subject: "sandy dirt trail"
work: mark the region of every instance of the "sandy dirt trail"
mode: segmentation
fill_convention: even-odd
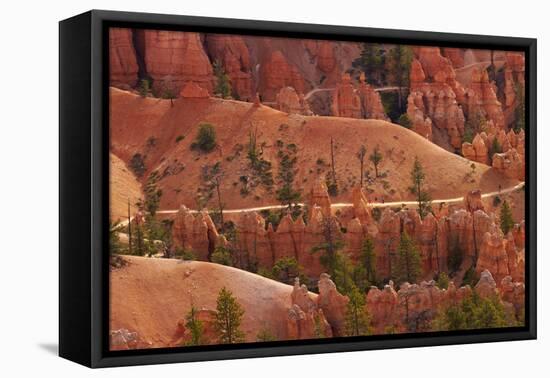
[[[269,205],[267,206],[255,207],[236,209],[224,209],[224,213],[227,214],[258,211],[269,210],[282,209],[286,207],[286,205]],[[396,201],[394,202],[370,202],[369,205],[374,208],[382,208],[406,205],[404,206],[417,206],[417,201]],[[499,191],[495,191],[482,194],[482,198],[489,198],[498,195],[507,194],[516,190],[520,189],[524,186],[524,182],[522,182],[512,187],[506,188]],[[449,204],[462,202],[464,197],[460,197],[443,199],[437,199],[430,201],[434,204],[438,204],[445,203]],[[330,206],[333,208],[339,208],[352,207],[354,203],[334,203]],[[177,210],[163,210],[157,211],[157,214],[175,214],[179,211]],[[190,213],[198,213],[198,210],[190,210]],[[304,206],[304,203],[298,203],[299,206]]]

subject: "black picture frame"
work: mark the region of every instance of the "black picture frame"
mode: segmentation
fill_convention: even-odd
[[[536,339],[536,101],[537,39],[335,26],[213,18],[93,10],[59,22],[59,156],[59,213],[59,356],[90,367],[101,367],[273,356],[488,342]],[[526,326],[518,328],[373,336],[301,341],[283,341],[258,344],[223,345],[110,352],[108,348],[108,172],[108,27],[126,27],[153,29],[199,31],[218,33],[277,36],[355,41],[367,39],[382,42],[524,51],[526,60],[526,151]]]

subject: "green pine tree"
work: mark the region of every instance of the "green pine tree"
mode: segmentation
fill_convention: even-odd
[[[119,254],[121,253],[123,249],[119,239],[119,235],[118,235],[122,230],[123,226],[120,225],[120,222],[116,221],[117,222],[110,222],[109,229],[109,251],[111,255]]]
[[[296,167],[297,159],[296,152],[297,154],[297,148],[293,143],[287,146],[286,151],[282,149],[279,150],[277,155],[279,159],[279,171],[277,176],[279,189],[276,190],[276,197],[278,201],[287,206],[290,211],[294,205],[301,200],[301,193],[299,189],[295,188],[294,182],[297,171]]]
[[[373,240],[369,237],[364,239],[362,244],[360,253],[361,263],[365,271],[366,277],[370,285],[374,285],[377,283],[376,262],[376,256],[374,248],[374,244]]]
[[[349,300],[345,318],[345,328],[346,336],[357,336],[368,335],[371,333],[370,318],[365,306],[365,296],[355,285],[351,290],[348,296]]]
[[[230,249],[224,246],[220,245],[214,249],[214,250],[210,258],[211,262],[227,266],[233,266],[233,259],[232,254]]]
[[[214,91],[214,93],[222,98],[227,98],[231,97],[232,90],[230,81],[229,77],[226,73],[224,68],[220,61],[215,61],[213,65],[214,74],[216,78],[216,85]]]
[[[198,319],[197,314],[198,316],[198,311],[193,305],[190,310],[186,316],[186,321],[185,325],[187,329],[191,332],[191,338],[186,345],[203,345],[207,343],[204,339],[204,326],[202,321]]]
[[[401,235],[399,246],[398,272],[398,282],[404,282],[415,283],[421,275],[421,261],[420,254],[417,247],[405,230]]]
[[[375,177],[379,177],[379,172],[378,168],[383,159],[383,155],[380,151],[379,146],[376,146],[372,153],[369,157],[369,159],[373,164],[375,171]]]
[[[368,83],[374,85],[382,85],[384,81],[385,67],[384,69],[385,61],[385,52],[382,45],[371,43],[364,43],[363,48],[360,54],[360,57],[353,62],[353,66],[360,69],[364,72]]]
[[[525,117],[525,87],[521,84],[517,84],[514,89],[515,89],[516,99],[515,120],[516,121],[513,128],[515,132],[519,132],[520,130],[525,129],[526,124]]]
[[[322,218],[321,229],[324,241],[311,249],[311,253],[321,253],[319,260],[320,262],[330,275],[334,277],[339,262],[338,259],[338,252],[345,246],[340,236],[338,223],[335,217],[331,216],[326,216]]]
[[[277,338],[266,328],[264,328],[260,330],[260,331],[257,335],[256,340],[259,342],[264,342],[277,341]]]
[[[386,63],[389,74],[389,82],[399,88],[398,93],[398,107],[402,113],[405,109],[405,101],[403,101],[403,95],[402,88],[409,88],[409,81],[410,69],[413,58],[413,52],[411,46],[401,45],[394,45],[389,51],[387,55]]]
[[[215,327],[219,337],[219,344],[231,344],[244,342],[244,334],[240,329],[240,327],[244,313],[243,309],[233,296],[231,291],[230,291],[224,287],[220,290],[217,300],[217,307]]]
[[[417,156],[415,159],[411,173],[412,186],[409,187],[409,191],[416,196],[416,200],[418,205],[418,212],[422,220],[431,210],[431,198],[429,194],[425,188],[425,183],[426,177],[423,168]]]
[[[501,207],[500,214],[500,227],[505,236],[506,235],[513,229],[515,223],[513,219],[512,211],[507,201],[505,200],[502,205]]]

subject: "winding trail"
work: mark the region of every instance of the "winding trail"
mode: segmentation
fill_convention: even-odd
[[[286,205],[269,205],[267,206],[255,207],[236,209],[224,209],[224,214],[229,214],[269,210],[286,208]],[[396,201],[394,202],[370,202],[369,205],[374,208],[381,208],[399,206],[417,206],[417,201]],[[498,195],[506,194],[522,188],[526,183],[521,182],[513,187],[506,188],[499,191],[495,191],[482,194],[482,198],[489,198]],[[455,203],[462,202],[464,197],[462,196],[453,198],[431,200],[432,204],[451,203]],[[333,208],[341,208],[352,207],[354,203],[335,203],[330,205]],[[180,210],[161,210],[156,212],[159,214],[175,214]],[[192,213],[198,213],[198,210],[188,210]],[[296,204],[303,207],[304,203],[303,203]]]
[[[328,91],[333,91],[337,88],[334,87],[330,87],[332,88],[315,88],[308,92],[304,97],[305,100],[307,100],[314,94],[319,92]],[[373,89],[377,92],[384,92],[399,91],[400,87],[396,86],[388,86],[384,87],[375,88]],[[402,89],[408,89],[408,87],[401,87],[401,90]]]

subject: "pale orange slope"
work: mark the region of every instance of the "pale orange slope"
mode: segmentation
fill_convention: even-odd
[[[255,341],[259,330],[267,329],[279,339],[287,339],[287,312],[291,305],[291,297],[292,287],[239,269],[206,262],[123,256],[130,263],[122,268],[111,272],[110,299],[110,330],[117,330],[123,328],[138,332],[141,339],[155,347],[170,346],[172,342],[178,320],[183,319],[191,307],[191,302],[199,309],[215,310],[217,296],[222,287],[229,289],[245,311],[241,328],[245,333],[247,341]]]
[[[169,100],[142,98],[134,94],[116,89],[111,89],[111,150],[127,162],[136,152],[145,155],[148,171],[157,170],[164,175],[160,182],[163,192],[161,209],[176,209],[182,204],[195,208],[196,190],[200,183],[201,167],[221,161],[226,173],[222,186],[223,200],[227,208],[240,208],[276,204],[275,194],[259,189],[244,198],[240,193],[239,176],[248,174],[246,152],[250,131],[257,130],[258,145],[264,142],[264,157],[272,163],[274,178],[278,171],[276,141],[298,145],[298,159],[296,185],[306,193],[315,181],[325,177],[330,159],[330,139],[334,138],[337,175],[341,193],[333,202],[350,202],[351,187],[359,182],[359,162],[355,155],[363,143],[369,155],[378,144],[384,157],[379,169],[387,174],[386,179],[378,179],[373,188],[385,201],[413,199],[408,190],[410,183],[410,171],[416,155],[425,167],[428,187],[433,198],[451,198],[461,196],[469,190],[479,188],[484,192],[512,186],[518,182],[506,178],[488,166],[476,163],[473,175],[469,178],[471,161],[446,151],[411,131],[397,125],[377,120],[362,120],[334,117],[310,117],[283,113],[266,106],[256,107],[246,102],[216,99],[176,99],[172,107]],[[190,149],[200,122],[208,122],[216,126],[219,148],[208,154],[201,154]],[[373,172],[372,166],[367,159],[366,168]]]
[[[110,156],[110,213],[111,221],[123,220],[127,218],[128,212],[128,201],[130,202],[131,214],[134,215],[137,208],[136,203],[142,196],[141,189],[141,185],[123,161],[111,153]]]

